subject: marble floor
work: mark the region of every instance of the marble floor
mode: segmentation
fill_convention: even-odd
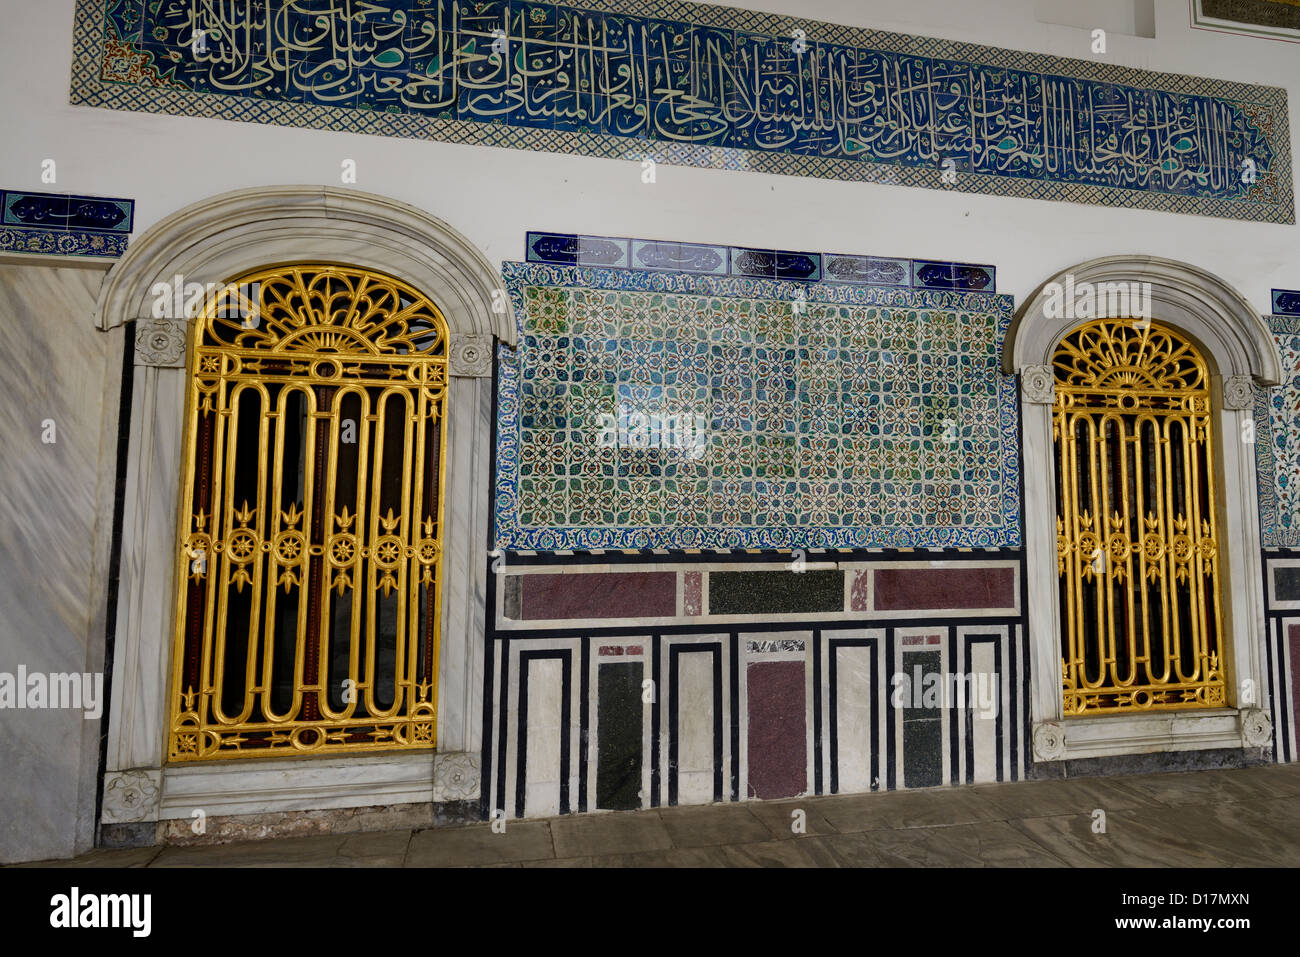
[[[77,859],[34,866],[115,867],[257,867],[292,866],[409,867],[495,866],[514,867],[837,867],[958,866],[1019,867],[1300,866],[1300,764],[1251,768],[1044,781],[584,815],[508,823],[504,833],[494,833],[488,825],[343,834],[216,845],[93,851]],[[803,832],[795,833],[795,819],[803,820]]]

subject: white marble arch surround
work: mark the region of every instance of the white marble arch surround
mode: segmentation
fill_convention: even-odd
[[[1241,442],[1244,423],[1252,417],[1254,387],[1271,387],[1280,383],[1280,359],[1267,324],[1245,299],[1220,278],[1200,268],[1172,260],[1140,256],[1112,256],[1081,263],[1052,277],[1017,311],[1003,346],[1002,371],[1020,375],[1029,631],[1031,642],[1031,713],[1036,761],[1195,749],[1257,747],[1268,740],[1261,557],[1253,446]],[[1064,718],[1060,682],[1060,624],[1057,580],[1052,419],[1054,384],[1051,359],[1059,340],[1087,319],[1048,317],[1050,283],[1065,284],[1067,275],[1076,283],[1151,283],[1152,318],[1178,328],[1200,346],[1212,369],[1212,411],[1217,429],[1216,473],[1222,599],[1229,654],[1225,658],[1228,708],[1087,718]]]
[[[123,520],[119,600],[102,821],[107,825],[189,817],[196,808],[215,815],[471,799],[478,795],[491,426],[491,359],[496,339],[513,346],[517,329],[496,268],[457,230],[421,209],[357,190],[315,186],[277,186],[228,192],[178,211],[146,231],[107,275],[98,300],[96,322],[105,331],[138,320]],[[186,390],[186,322],[154,319],[152,288],[181,275],[185,283],[225,283],[256,269],[291,262],[339,263],[374,269],[402,279],[429,297],[444,313],[451,333],[441,651],[439,681],[438,753],[271,758],[166,764],[167,692],[173,628],[176,532]]]

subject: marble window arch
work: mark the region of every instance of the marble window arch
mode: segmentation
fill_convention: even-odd
[[[107,275],[98,299],[95,322],[104,331],[135,321],[135,346],[121,545],[121,562],[102,822],[146,830],[167,819],[187,819],[197,806],[210,815],[234,815],[377,805],[474,800],[478,795],[488,507],[491,435],[492,361],[496,340],[513,346],[517,329],[496,268],[457,229],[419,209],[385,197],[348,189],[314,186],[277,186],[227,192],[179,210],[146,231]],[[253,270],[289,262],[342,263],[383,272],[407,282],[437,304],[449,324],[451,387],[448,399],[445,542],[437,752],[165,764],[166,700],[175,611],[174,572],[186,381],[186,319],[154,316],[154,287],[160,283],[226,283]]]
[[[1198,267],[1171,260],[1141,256],[1113,256],[1091,260],[1066,269],[1044,282],[1015,314],[1003,347],[1002,372],[1019,375],[1024,474],[1026,571],[1031,659],[1031,714],[1036,762],[1191,749],[1261,747],[1270,737],[1264,651],[1265,627],[1254,449],[1238,439],[1254,411],[1254,389],[1279,385],[1281,364],[1274,340],[1262,316],[1224,280]],[[1159,712],[1137,715],[1064,718],[1060,681],[1060,623],[1056,568],[1054,462],[1051,419],[1055,377],[1051,360],[1059,340],[1087,319],[1061,317],[1049,305],[1053,283],[1064,286],[1068,276],[1075,283],[1150,283],[1151,318],[1176,327],[1197,344],[1211,367],[1212,412],[1219,438],[1215,465],[1221,547],[1221,584],[1228,652],[1225,662],[1228,707],[1211,711]]]

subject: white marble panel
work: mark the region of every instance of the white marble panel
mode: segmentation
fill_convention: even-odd
[[[993,782],[997,780],[997,740],[996,736],[997,718],[1001,708],[1000,683],[993,679],[1002,677],[995,674],[995,648],[990,642],[979,642],[971,646],[967,666],[971,677],[966,704],[972,711],[971,724],[973,763],[973,779],[975,783]],[[986,710],[984,699],[989,697],[993,699]]]
[[[240,762],[196,762],[173,765],[162,770],[162,799],[157,815],[163,819],[190,818],[198,808],[210,815],[235,815],[429,802],[443,796],[435,794],[435,763],[443,756],[428,752],[401,754],[376,754],[310,759],[262,759]]]
[[[443,617],[441,633],[438,740],[440,750],[475,751],[481,749],[484,640],[486,605],[486,543],[489,506],[491,435],[491,380],[478,378],[452,378],[448,403],[448,432],[444,498]]]
[[[714,796],[714,740],[713,655],[701,652],[681,654],[678,661],[678,725],[675,730],[678,737],[678,803],[682,805],[711,803]]]
[[[836,719],[837,723],[838,789],[840,793],[869,792],[874,775],[870,736],[871,713],[876,704],[873,688],[872,648],[867,647],[841,647],[833,651],[837,657]]]
[[[0,477],[0,672],[16,675],[20,666],[30,673],[99,674],[103,667],[123,334],[105,335],[90,320],[107,263],[90,269],[32,263],[0,265],[0,378],[6,398],[0,405],[0,444],[5,462]],[[100,719],[86,720],[83,709],[0,710],[0,863],[71,856],[88,849],[93,841]]]
[[[527,662],[527,688],[526,739],[524,743],[526,764],[525,787],[525,817],[546,817],[560,814],[561,761],[562,739],[568,728],[562,708],[563,665],[559,659],[540,659]]]
[[[161,767],[166,720],[166,694],[175,604],[176,517],[185,394],[185,370],[136,365],[135,370],[124,505],[115,665],[107,763],[107,770]]]

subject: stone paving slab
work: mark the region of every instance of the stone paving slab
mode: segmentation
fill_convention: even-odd
[[[145,868],[166,849],[160,846],[153,847],[118,849],[96,849],[76,858],[17,864],[8,866],[23,868]]]
[[[616,847],[633,852],[671,849],[675,844],[669,829],[659,815],[641,814],[605,814],[590,816],[578,815],[553,819],[549,822],[557,859],[588,857],[599,854],[611,847]]]
[[[768,840],[771,831],[750,811],[748,804],[668,808],[660,809],[659,815],[672,838],[673,846],[680,848],[728,844],[740,844]]]
[[[1077,814],[1082,807],[1112,810],[1135,809],[1152,805],[1154,798],[1150,795],[1139,792],[1120,779],[1102,778],[1077,778],[1064,780],[1040,780],[975,786],[969,789],[994,808],[1000,818],[1009,820],[1030,817],[1048,817],[1065,814]]]
[[[1259,774],[1256,769],[1217,769],[1201,771],[1190,771],[1131,778],[1127,784],[1129,789],[1157,803],[1173,806],[1181,805],[1218,804],[1250,800],[1259,797],[1284,797],[1297,795],[1287,787],[1300,779],[1293,775]]]
[[[1031,837],[1017,830],[1005,820],[943,827],[870,831],[865,836],[867,844],[874,852],[880,867],[1063,867],[1065,862]]]
[[[423,867],[471,866],[556,858],[549,821],[516,821],[508,824],[504,833],[494,832],[488,824],[418,831],[412,837],[405,862],[406,866]]]
[[[410,830],[339,834],[233,843],[222,845],[167,846],[148,866],[153,867],[320,867],[397,867],[402,865],[413,839]]]
[[[798,799],[776,802],[753,802],[748,805],[751,813],[765,825],[773,838],[784,840],[792,839],[801,835],[795,833],[793,826],[795,811],[801,811],[803,815],[802,823],[804,834],[814,836],[837,833],[835,827],[825,818],[818,802]]]
[[[213,845],[94,851],[76,859],[24,866],[95,867],[272,867],[279,866],[428,867],[1171,867],[1300,866],[1300,764],[1278,766],[1029,782],[564,816],[547,820],[509,821],[501,834],[486,823],[460,827],[377,831]],[[1104,811],[1105,831],[1097,830],[1098,811]]]

